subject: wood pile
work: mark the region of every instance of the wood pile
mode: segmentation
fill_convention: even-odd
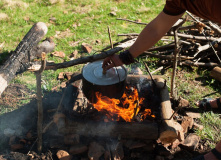
[[[201,19],[194,17],[189,13],[187,12],[189,16],[184,19],[180,19],[167,33],[161,40],[163,41],[163,45],[157,47],[153,47],[144,52],[141,56],[154,57],[160,58],[159,65],[168,66],[172,65],[174,60],[174,55],[176,46],[178,50],[178,65],[191,66],[197,66],[208,67],[206,68],[212,67],[221,66],[221,47],[220,43],[221,39],[220,34],[221,36],[221,28],[217,24]],[[126,34],[118,34],[118,36],[127,36],[127,38],[135,38],[140,34],[134,33],[130,33]],[[178,36],[178,44],[175,44],[174,40],[174,36]],[[137,22],[124,19],[118,19],[123,20],[135,23]],[[174,28],[178,29],[176,35],[175,35]],[[147,25],[144,23],[137,23],[141,25]]]

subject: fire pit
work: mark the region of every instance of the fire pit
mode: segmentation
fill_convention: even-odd
[[[86,107],[82,103],[78,103],[82,106],[77,106],[84,108],[85,112],[76,114],[76,110],[72,111],[69,115],[63,116],[60,117],[57,124],[58,130],[61,133],[66,135],[71,134],[75,134],[86,137],[119,138],[133,139],[154,140],[160,139],[162,143],[171,143],[177,139],[177,134],[174,128],[174,122],[172,116],[172,111],[169,96],[168,90],[163,79],[158,77],[154,77],[156,82],[154,85],[147,75],[128,75],[126,81],[127,86],[129,87],[126,92],[133,92],[130,99],[133,99],[133,102],[127,102],[132,103],[134,107],[130,110],[130,106],[125,106],[121,100],[114,99],[120,104],[122,102],[120,110],[116,104],[113,104],[114,100],[106,98],[101,96],[97,93],[98,102],[94,104],[87,103]],[[79,94],[83,91],[81,91],[82,78],[76,83],[78,88]],[[127,114],[127,112],[131,112],[133,114]],[[135,94],[137,94],[137,99],[135,98]],[[127,100],[123,97],[124,101],[129,101]],[[86,99],[83,95],[82,99]],[[129,95],[126,95],[127,98]],[[146,119],[144,118],[146,115]]]

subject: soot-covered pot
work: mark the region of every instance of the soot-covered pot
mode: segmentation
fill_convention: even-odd
[[[100,93],[104,96],[106,96],[110,98],[120,98],[123,94],[126,84],[127,71],[124,66],[122,66],[114,67],[106,71],[106,74],[103,74],[103,70],[102,65],[103,61],[94,61],[96,62],[86,64],[83,68],[82,72],[83,80],[83,85],[82,89],[84,94],[88,100],[92,103],[96,103],[97,99],[95,95],[96,91]]]

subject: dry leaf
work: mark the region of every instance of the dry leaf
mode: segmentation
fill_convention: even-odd
[[[50,53],[54,56],[64,58],[65,57],[65,53],[61,51],[56,51],[52,53]]]

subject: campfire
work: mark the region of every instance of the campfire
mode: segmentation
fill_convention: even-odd
[[[54,99],[46,100],[50,102],[56,101],[58,105],[56,111],[47,111],[46,115],[51,118],[50,121],[40,121],[37,128],[41,131],[43,125],[43,132],[37,136],[30,133],[33,129],[30,124],[36,124],[36,112],[41,113],[38,118],[43,120],[42,106],[38,106],[40,109],[34,108],[36,101],[29,107],[23,107],[31,112],[27,118],[23,113],[21,116],[16,116],[20,110],[11,114],[12,120],[8,120],[7,115],[1,119],[1,123],[6,122],[8,127],[4,128],[4,134],[6,136],[12,151],[19,151],[28,146],[29,152],[37,141],[39,141],[38,147],[42,147],[42,141],[52,149],[58,150],[57,157],[67,152],[67,157],[76,156],[81,157],[81,159],[88,158],[95,160],[102,157],[106,160],[114,159],[122,159],[127,156],[127,152],[123,153],[125,148],[130,151],[139,148],[139,154],[143,150],[146,152],[153,152],[156,143],[166,147],[170,146],[173,149],[180,145],[195,148],[199,142],[199,137],[190,134],[186,136],[189,129],[202,127],[194,122],[192,117],[185,112],[185,115],[178,115],[176,110],[172,110],[169,94],[166,82],[162,78],[156,77],[154,80],[156,84],[155,86],[147,75],[128,75],[126,80],[127,82],[127,87],[121,98],[117,99],[107,97],[98,92],[94,93],[97,99],[96,103],[90,103],[83,93],[82,88],[82,77],[78,78],[72,77],[70,81],[74,87],[74,91],[65,95],[69,99],[66,104],[61,103],[63,100],[63,95],[59,103],[60,95]],[[179,60],[175,60],[173,55],[163,55],[167,53],[172,53],[177,45],[173,43],[165,46],[151,48],[144,54],[151,56],[167,60],[161,62],[170,66],[171,60],[178,61],[180,65],[207,66],[218,66],[216,57],[214,58],[216,63],[208,63],[198,62],[202,59],[206,59],[209,55],[201,56],[202,53],[210,48],[210,45],[205,44],[205,39],[201,36],[199,37],[178,33],[178,36],[186,40],[180,42],[185,50],[180,51],[182,54]],[[26,60],[25,55],[20,53],[28,53],[31,45],[35,46],[46,33],[48,28],[42,23],[37,23],[30,31],[21,43],[16,49],[15,52],[2,68],[9,68],[4,70],[2,75],[8,75],[8,73],[15,73],[9,76],[3,76],[2,81],[4,82],[0,90],[0,94],[3,92],[9,83],[20,69],[21,64],[20,59]],[[46,64],[46,60],[42,59],[41,70],[36,72],[37,76],[38,88],[41,89],[41,72],[44,70],[64,68],[88,62],[94,60],[99,60],[111,55],[131,46],[137,38],[131,37],[123,41],[116,44],[113,49],[97,54],[68,62],[57,64]],[[195,33],[194,26],[186,26],[180,28]],[[38,90],[37,99],[40,105],[41,90]],[[220,42],[220,38],[216,38],[211,37],[212,44],[217,41]],[[22,130],[23,120],[30,125]],[[193,57],[188,57],[194,52],[196,48],[197,52]],[[171,35],[174,36],[174,33],[168,31],[167,36]],[[28,156],[39,156],[28,152]],[[27,135],[21,137],[20,128],[23,134],[27,133]],[[26,37],[32,37],[27,44]],[[140,156],[132,156],[132,152],[127,158]],[[158,54],[149,52],[157,50]],[[127,36],[136,36],[138,35],[127,34]],[[10,67],[14,64],[19,64],[16,66]],[[69,102],[70,98],[75,102]],[[51,106],[46,103],[43,106]],[[168,155],[161,155],[167,158]],[[20,117],[19,121],[15,117]],[[22,125],[17,127],[17,123]],[[39,140],[43,134],[43,139]],[[50,140],[54,138],[54,141]]]
[[[111,121],[119,121],[121,117],[124,121],[128,122],[131,122],[135,120],[135,116],[140,115],[140,121],[143,121],[148,115],[154,117],[156,116],[152,115],[151,114],[151,109],[146,109],[142,111],[143,101],[144,103],[144,99],[142,96],[140,99],[137,88],[130,87],[132,88],[127,87],[126,90],[123,95],[120,99],[116,99],[112,98],[112,99],[106,96],[102,96],[102,94],[98,92],[96,92],[97,103],[93,104],[94,108],[98,110],[99,111],[105,111],[106,113],[107,119]]]

